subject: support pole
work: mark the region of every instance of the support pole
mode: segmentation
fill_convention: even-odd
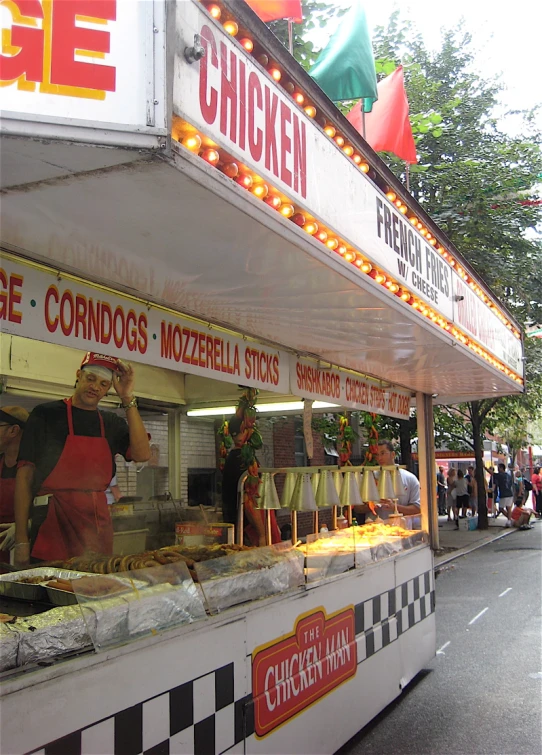
[[[405,163],[406,177],[406,187],[407,191],[410,191],[410,167],[409,163]]]
[[[168,413],[168,488],[172,498],[176,501],[181,501],[182,496],[181,483],[181,433],[180,429],[181,421],[181,408],[177,408]]]
[[[239,478],[237,493],[237,520],[235,538],[236,544],[240,545],[244,545],[244,507],[243,502],[244,488],[244,484],[248,476],[247,471]]]
[[[291,18],[289,19],[288,20],[288,31],[289,51],[290,53],[293,57],[293,19]]]
[[[418,450],[422,524],[422,528],[428,530],[431,548],[435,551],[439,546],[438,519],[436,496],[436,476],[434,438],[433,412],[432,397],[428,394],[417,392],[416,395]]]

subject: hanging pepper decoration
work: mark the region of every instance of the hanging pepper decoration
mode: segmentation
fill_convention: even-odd
[[[378,444],[379,436],[376,424],[377,415],[374,413],[365,413],[364,425],[367,432],[369,447],[367,454],[366,454],[363,466],[378,466],[376,459],[378,451]],[[375,517],[377,516],[376,507],[372,501],[367,503]]]
[[[252,388],[244,388],[237,404],[236,414],[242,421],[238,439],[241,443],[241,458],[244,468],[248,471],[248,476],[245,482],[243,504],[250,503],[254,505],[258,497],[259,481],[259,462],[255,453],[263,446],[263,440],[261,434],[256,425],[257,413],[255,406],[259,390]],[[224,466],[229,449],[233,446],[233,440],[229,434],[228,423],[224,422],[219,431],[221,442],[219,451],[220,459],[219,463],[221,470]]]
[[[339,417],[339,431],[337,439],[337,449],[339,456],[340,466],[349,465],[351,466],[350,458],[352,454],[352,442],[355,438],[355,434],[353,430],[350,426],[349,421],[345,414]]]

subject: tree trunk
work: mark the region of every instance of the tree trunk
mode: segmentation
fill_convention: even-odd
[[[478,511],[478,530],[485,530],[489,528],[488,522],[487,501],[485,487],[485,477],[483,455],[483,440],[480,430],[481,426],[480,409],[480,404],[477,400],[470,403],[471,411],[471,421],[473,433],[473,438],[475,462],[475,473],[477,485],[478,497],[477,505]]]
[[[401,463],[406,466],[408,470],[412,471],[411,439],[411,432],[410,419],[406,420],[399,420],[399,426],[401,458]]]

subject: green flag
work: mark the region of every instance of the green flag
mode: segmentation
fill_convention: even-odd
[[[337,30],[321,53],[317,61],[308,73],[312,77],[331,100],[335,101],[364,98],[364,112],[370,112],[374,101],[378,100],[376,74],[371,41],[365,13],[359,0],[354,0],[352,7],[342,20]]]

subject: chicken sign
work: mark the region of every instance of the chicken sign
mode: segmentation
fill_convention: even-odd
[[[125,125],[147,124],[147,96],[145,85],[146,68],[152,65],[152,60],[145,61],[147,36],[153,37],[153,25],[146,22],[146,6],[154,3],[122,2],[118,0],[0,0],[0,22],[2,29],[0,56],[0,82],[3,112],[16,119],[18,114],[41,116],[53,116],[61,122],[69,118],[70,124],[78,120]]]

